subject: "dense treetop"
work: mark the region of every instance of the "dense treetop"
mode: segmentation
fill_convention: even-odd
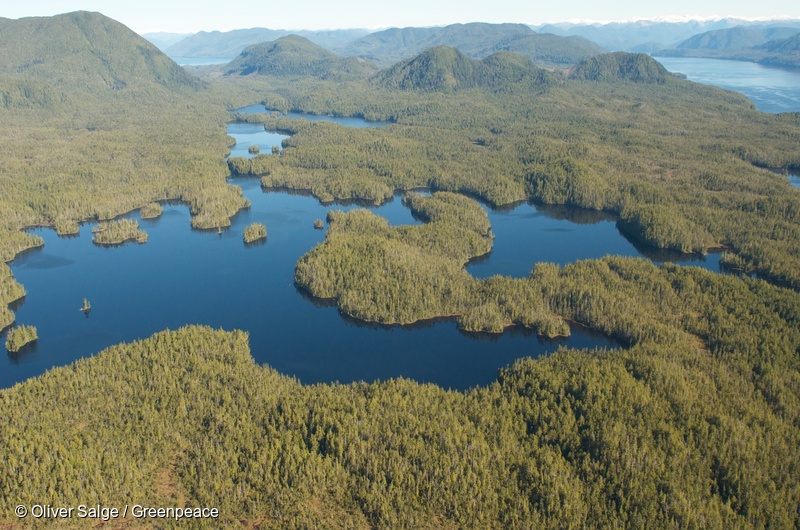
[[[575,67],[569,76],[577,80],[598,81],[614,83],[627,81],[637,83],[665,83],[669,73],[662,65],[646,54],[633,54],[621,52],[604,54],[584,60]]]
[[[431,91],[449,91],[480,87],[496,90],[506,90],[519,83],[526,83],[526,88],[532,88],[556,82],[556,77],[534,66],[532,62],[524,56],[509,52],[499,52],[480,60],[471,59],[456,49],[448,46],[439,46],[430,49],[408,60],[400,62],[378,74],[375,79],[381,86],[391,89]]]
[[[295,35],[290,35],[271,42],[261,43],[247,47],[240,55],[225,67],[226,74],[250,75],[252,74],[278,76],[309,76],[324,79],[352,79],[365,78],[378,70],[377,66],[369,62],[353,58],[343,58],[325,49],[302,37]]]
[[[294,279],[315,294],[333,298],[345,313],[384,323],[453,316],[463,329],[497,332],[514,323],[554,336],[571,320],[616,338],[625,348],[607,351],[560,351],[545,359],[524,359],[500,372],[496,384],[460,393],[404,380],[307,386],[252,362],[244,332],[193,327],[156,334],[0,391],[0,526],[19,525],[15,505],[92,503],[219,507],[222,520],[191,522],[195,527],[350,528],[526,528],[603,527],[790,528],[800,526],[800,294],[800,198],[784,178],[764,168],[800,168],[800,115],[763,115],[739,95],[668,76],[644,56],[612,54],[579,66],[573,79],[532,69],[527,59],[505,53],[477,61],[449,48],[436,48],[378,76],[410,80],[408,87],[365,80],[338,81],[307,75],[192,78],[122,26],[97,14],[78,13],[47,19],[0,20],[3,60],[1,70],[0,256],[5,260],[42,241],[19,230],[40,223],[68,233],[83,219],[105,220],[169,197],[187,202],[197,228],[219,227],[248,202],[224,180],[229,171],[261,177],[263,185],[309,190],[322,200],[359,198],[381,203],[397,189],[436,188],[431,198],[409,193],[406,201],[426,222],[416,227],[393,227],[370,212],[332,213],[326,240],[300,260]],[[724,246],[730,264],[774,282],[613,256],[566,265],[533,264],[530,278],[475,280],[462,263],[491,249],[491,230],[484,212],[465,192],[497,205],[530,199],[612,212],[627,234],[649,244],[698,252]],[[385,128],[357,129],[266,115],[247,118],[291,134],[280,154],[225,161],[227,110],[258,101],[272,110],[293,110],[391,120]],[[26,293],[0,263],[0,328],[14,322],[7,304]]]

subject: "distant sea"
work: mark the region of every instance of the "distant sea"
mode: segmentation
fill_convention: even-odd
[[[684,74],[691,81],[712,85],[742,93],[750,99],[760,111],[769,113],[790,112],[800,112],[800,71],[788,70],[765,66],[755,63],[738,61],[700,58],[654,57],[671,72]]]

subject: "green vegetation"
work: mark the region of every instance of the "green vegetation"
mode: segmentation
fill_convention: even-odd
[[[246,227],[244,230],[243,237],[245,243],[247,244],[266,239],[267,235],[267,230],[264,224],[255,222]]]
[[[590,58],[577,65],[570,75],[574,79],[587,81],[608,82],[615,82],[654,83],[663,84],[671,74],[659,63],[646,54],[635,54],[620,52],[615,52]]]
[[[79,223],[73,219],[69,219],[59,218],[54,221],[53,226],[57,233],[61,236],[68,236],[75,235],[79,234]]]
[[[316,219],[313,224],[314,228],[320,230],[324,228],[324,224],[322,220],[320,219]]]
[[[365,35],[370,31],[363,29],[347,29],[312,31],[305,30],[297,31],[279,30],[264,28],[249,28],[226,31],[201,31],[184,38],[170,46],[165,51],[170,57],[234,57],[241,53],[247,46],[271,41],[294,34],[307,39],[328,49],[333,49]]]
[[[361,57],[378,63],[384,68],[438,46],[452,47],[472,58],[481,59],[498,52],[509,51],[523,55],[540,66],[555,67],[570,66],[603,50],[596,44],[580,37],[563,37],[550,34],[540,34],[523,24],[510,24],[469,23],[427,28],[412,27],[404,28],[392,28],[372,33],[354,41],[338,49],[342,54]]]
[[[407,381],[307,386],[252,362],[244,334],[192,327],[117,347],[0,392],[0,527],[20,524],[12,509],[19,504],[68,506],[100,499],[104,505],[215,506],[224,514],[219,521],[192,521],[194,527],[513,528],[613,527],[791,528],[800,526],[800,293],[762,281],[715,274],[699,269],[610,257],[567,265],[535,264],[529,278],[475,280],[462,265],[492,248],[488,216],[465,192],[497,205],[530,199],[612,212],[625,232],[649,244],[698,252],[725,246],[725,264],[800,289],[800,199],[783,177],[760,168],[800,168],[800,120],[796,114],[763,115],[741,96],[665,75],[644,56],[612,54],[577,66],[571,77],[534,70],[527,59],[505,53],[477,61],[440,47],[369,79],[333,80],[287,64],[291,77],[234,75],[202,81],[192,77],[124,27],[97,14],[77,13],[45,19],[0,20],[0,190],[0,256],[5,261],[43,241],[21,229],[44,224],[69,234],[84,220],[106,221],[159,200],[178,199],[189,204],[194,228],[222,229],[247,202],[240,189],[226,184],[227,109],[262,100],[268,108],[389,120],[386,128],[362,129],[261,115],[268,129],[292,134],[280,155],[228,160],[231,172],[261,177],[262,186],[309,190],[321,200],[356,198],[382,203],[398,189],[434,188],[432,197],[409,193],[405,200],[424,225],[394,227],[367,211],[331,212],[326,240],[298,261],[294,280],[313,295],[334,299],[344,313],[372,322],[401,323],[452,316],[463,330],[495,332],[519,324],[549,336],[567,334],[570,320],[615,337],[627,349],[607,351],[561,351],[540,360],[525,359],[502,371],[494,385],[461,393]],[[0,263],[0,328],[14,322],[7,305],[26,293]],[[94,238],[139,238],[138,224],[127,220],[106,222]]]
[[[494,54],[480,61],[471,59],[453,47],[439,46],[425,51],[419,55],[395,65],[379,73],[375,79],[382,86],[391,89],[427,91],[451,91],[479,87],[485,87],[494,90],[506,90],[512,85],[524,82],[532,90],[555,83],[556,78],[542,69],[535,67],[531,61],[523,56],[507,52]]]
[[[193,202],[197,214],[216,220],[232,213],[225,204],[238,195],[224,180],[227,173],[223,160],[228,145],[223,122],[228,118],[225,108],[232,99],[246,103],[241,90],[227,89],[226,96],[190,75],[127,28],[96,13],[79,12],[48,18],[3,20],[0,41],[0,129],[5,155],[0,171],[0,257],[7,261],[20,251],[38,244],[38,240],[15,232],[26,226],[51,225],[63,234],[74,233],[79,221],[90,219],[106,220],[166,197]]]
[[[9,267],[4,263],[0,261],[0,331],[14,323],[14,315],[8,308],[9,304],[22,298],[26,295],[25,289],[15,280]]]
[[[38,339],[37,330],[35,326],[20,325],[22,326],[17,326],[8,331],[5,346],[9,353],[17,353],[26,345],[35,341]]]
[[[511,528],[615,527],[792,528],[799,523],[800,399],[797,349],[800,345],[800,295],[765,283],[721,276],[694,267],[655,266],[641,259],[604,259],[564,267],[538,266],[532,281],[568,295],[563,306],[630,339],[630,349],[606,351],[560,351],[547,358],[521,361],[501,372],[496,383],[461,394],[409,381],[304,386],[252,361],[244,333],[187,328],[109,350],[0,392],[0,442],[5,449],[0,464],[0,521],[17,524],[13,509],[18,504],[70,505],[93,495],[112,506],[135,502],[157,506],[217,506],[223,514],[219,521],[195,521],[196,527],[261,528]]]
[[[251,154],[257,154],[261,151],[260,150],[259,146],[255,145],[250,145],[248,148],[248,152]]]
[[[380,203],[389,199],[395,190],[421,187],[471,193],[496,206],[531,199],[550,204],[563,204],[610,212],[619,217],[621,229],[629,236],[652,246],[702,253],[721,246],[740,258],[744,270],[783,284],[800,288],[800,198],[785,180],[762,167],[800,167],[800,122],[794,114],[764,115],[742,96],[666,75],[654,60],[642,55],[611,54],[592,59],[576,68],[576,78],[561,78],[532,92],[529,83],[509,81],[502,91],[473,88],[434,91],[426,89],[394,90],[379,86],[377,82],[339,85],[320,83],[308,85],[264,79],[264,100],[269,108],[302,110],[319,114],[352,115],[395,122],[384,128],[359,129],[262,115],[268,130],[290,133],[280,157],[258,156],[250,160],[231,158],[228,165],[234,174],[261,176],[263,187],[307,190],[323,201],[361,199]],[[439,63],[402,79],[457,81],[460,61]],[[459,57],[452,51],[438,49],[430,57]]]
[[[343,58],[297,35],[289,35],[278,39],[273,42],[266,42],[249,46],[235,59],[225,66],[225,75],[241,75],[300,76],[309,76],[322,79],[344,80],[349,79],[363,79],[376,72],[378,68],[372,63],[352,57]]]
[[[159,203],[155,202],[151,202],[144,206],[140,210],[140,215],[142,219],[153,219],[159,217],[163,212],[163,208]]]
[[[325,240],[298,261],[295,273],[295,283],[319,298],[335,298],[341,311],[356,318],[386,324],[406,324],[439,317],[457,317],[459,327],[467,331],[499,333],[509,326],[517,324],[536,329],[541,334],[551,337],[570,334],[567,324],[548,309],[541,294],[524,282],[498,277],[482,281],[474,279],[463,267],[467,260],[490,252],[493,238],[485,211],[474,200],[452,193],[440,192],[428,197],[413,193],[407,194],[404,200],[414,214],[426,220],[423,226],[389,227],[387,221],[366,210],[329,213],[330,226]]]
[[[140,229],[138,221],[129,219],[121,219],[113,221],[103,222],[93,229],[93,243],[100,245],[120,245],[131,240],[141,244],[146,243],[148,236],[146,232]]]
[[[657,55],[681,57],[700,57],[755,62],[775,67],[794,69],[800,68],[800,29],[787,27],[766,27],[754,28],[736,27],[729,29],[710,31],[694,36],[680,43],[675,49],[661,50]]]

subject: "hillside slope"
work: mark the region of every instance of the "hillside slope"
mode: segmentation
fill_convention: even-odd
[[[598,53],[602,49],[588,41],[578,38],[566,38],[549,35],[539,35],[527,26],[520,24],[500,24],[470,23],[431,28],[393,28],[370,34],[347,45],[339,50],[342,55],[363,57],[376,62],[383,66],[388,66],[418,54],[427,49],[438,46],[450,46],[473,58],[482,58],[499,51],[514,51],[525,55],[535,62],[542,63],[573,64],[580,60]]]
[[[623,52],[615,52],[590,58],[577,65],[570,75],[572,79],[588,81],[594,81],[616,83],[620,82],[649,83],[663,84],[671,74],[659,63],[646,54],[634,54]]]
[[[369,30],[357,29],[348,29],[321,31],[298,30],[293,31],[282,29],[250,28],[248,29],[238,29],[224,32],[218,31],[202,31],[187,37],[165,48],[164,52],[173,57],[235,57],[249,46],[264,42],[272,41],[293,34],[297,34],[327,49],[332,49],[369,34]]]
[[[375,81],[385,88],[428,92],[443,91],[450,91],[481,87],[497,90],[510,90],[515,84],[524,83],[529,88],[535,85],[540,87],[555,81],[556,77],[534,66],[532,62],[524,56],[509,52],[496,53],[480,61],[468,57],[456,49],[448,46],[437,46],[381,72],[375,76]]]
[[[222,100],[210,86],[187,73],[154,46],[119,23],[98,13],[78,12],[63,15],[0,21],[0,139],[5,149],[0,171],[0,255],[5,261],[26,246],[19,244],[18,227],[37,224],[56,225],[60,231],[77,231],[76,221],[92,218],[107,219],[160,199],[171,198],[197,199],[194,222],[201,225],[222,224],[245,202],[224,183],[227,142],[223,124],[227,116]],[[230,97],[236,98],[234,90],[229,90]]]
[[[377,65],[353,57],[343,58],[298,35],[290,35],[271,42],[257,44],[247,48],[224,68],[227,75],[309,76],[325,79],[350,79],[365,78],[377,71]]]
[[[0,20],[0,76],[31,81],[42,81],[61,90],[120,90],[145,87],[154,82],[170,89],[196,88],[202,85],[150,43],[119,23],[98,13],[81,11],[53,17],[39,17],[14,20]]]

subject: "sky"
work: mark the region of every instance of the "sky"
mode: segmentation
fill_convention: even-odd
[[[276,29],[321,29],[358,28],[377,29],[389,27],[430,26],[472,22],[514,22],[534,25],[565,21],[627,21],[668,17],[701,18],[730,16],[750,19],[782,16],[800,18],[800,2],[792,0],[674,0],[657,2],[645,0],[563,0],[559,1],[511,0],[409,0],[386,2],[379,0],[282,0],[235,0],[231,3],[216,0],[0,0],[0,17],[15,19],[30,16],[47,16],[79,10],[98,11],[124,24],[139,34],[160,31],[179,33],[261,27]]]

